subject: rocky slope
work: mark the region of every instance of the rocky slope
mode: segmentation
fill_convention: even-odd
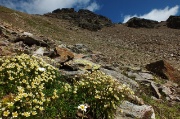
[[[69,22],[70,19],[66,20],[63,19],[37,15],[31,15],[11,10],[0,6],[0,56],[13,55],[23,53],[40,56],[49,63],[59,68],[61,72],[70,77],[80,74],[83,74],[84,70],[98,69],[113,77],[121,82],[129,85],[135,92],[137,96],[141,97],[144,101],[138,98],[134,99],[130,102],[125,102],[119,107],[125,109],[123,114],[117,112],[117,119],[125,118],[154,118],[155,113],[160,118],[178,119],[180,116],[176,111],[180,111],[178,106],[180,101],[180,88],[177,82],[180,80],[179,72],[180,66],[180,33],[178,29],[172,29],[167,27],[160,22],[158,27],[150,29],[144,28],[132,28],[122,24],[117,24],[110,27],[104,27],[95,32],[87,30],[77,26],[77,24]],[[161,103],[168,103],[163,105],[164,110],[173,114],[161,114]],[[158,73],[157,71],[146,67],[154,67],[155,63],[155,69],[159,68]],[[171,105],[170,111],[168,110],[167,105]],[[54,59],[54,62],[53,62],[49,59]],[[160,60],[160,63],[155,62]],[[155,112],[153,111],[152,107],[154,108]],[[134,105],[132,111],[132,106]]]

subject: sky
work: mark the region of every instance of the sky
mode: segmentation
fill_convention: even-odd
[[[180,15],[180,0],[0,0],[0,5],[5,6],[12,9],[24,12],[31,14],[42,14],[50,12],[58,8],[75,8],[75,10],[83,9],[87,9],[96,13],[107,17],[113,21],[111,22],[118,23],[120,22],[123,23],[127,22],[130,18],[135,17],[143,18],[148,19],[159,21],[165,21],[171,15]]]

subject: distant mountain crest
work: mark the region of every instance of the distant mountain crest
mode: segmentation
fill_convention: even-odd
[[[82,28],[87,29],[92,31],[96,31],[101,29],[102,28],[106,26],[111,26],[114,24],[111,21],[111,20],[104,16],[100,15],[98,15],[88,10],[82,9],[81,8],[78,12],[73,9],[75,8],[64,8],[62,9],[57,9],[53,11],[52,12],[52,13],[43,14],[46,15],[44,16],[51,17],[61,19],[65,19],[71,21],[69,22],[73,22],[76,25]]]

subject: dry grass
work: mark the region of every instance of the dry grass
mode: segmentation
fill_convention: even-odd
[[[2,7],[0,9],[1,14],[0,21],[5,21],[12,24],[14,26],[37,35],[43,35],[51,38],[55,40],[59,40],[64,42],[68,44],[82,43],[88,45],[92,49],[101,52],[106,55],[109,63],[115,62],[118,63],[123,63],[127,65],[144,65],[148,63],[156,60],[165,59],[172,63],[175,67],[180,69],[180,61],[177,59],[180,59],[180,48],[179,50],[180,42],[180,34],[179,30],[171,29],[164,27],[153,29],[147,29],[141,28],[139,29],[129,28],[121,24],[118,24],[112,27],[106,27],[99,31],[95,32],[88,31],[77,27],[65,20],[60,20],[52,18],[45,17],[40,15],[27,15],[27,14],[15,11]]]

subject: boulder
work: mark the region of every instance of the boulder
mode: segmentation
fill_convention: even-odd
[[[94,63],[88,60],[84,59],[75,59],[73,60],[72,60],[68,62],[67,62],[63,65],[67,67],[65,68],[69,68],[69,70],[73,70],[74,72],[74,70],[89,71],[98,70],[100,67],[100,65]]]
[[[167,21],[167,26],[171,28],[180,29],[180,16],[171,16],[167,19],[166,23]]]
[[[172,68],[171,64],[164,60],[161,60],[154,62],[146,65],[146,69],[154,73],[164,79],[168,79],[172,81],[177,82],[179,83],[180,79],[180,72],[173,67]]]
[[[126,101],[124,101],[120,106],[120,108],[124,114],[125,115],[128,117],[142,119],[155,119],[155,115],[154,110],[152,106],[144,105],[138,106],[140,105],[136,105],[130,102]],[[118,116],[114,118],[116,119],[120,119],[122,118],[118,118],[118,117]]]
[[[158,23],[158,21],[156,21],[145,19],[135,17],[131,18],[131,19],[127,21],[125,25],[129,26],[127,27],[140,28],[154,28]]]
[[[14,41],[15,43],[18,42],[22,41],[23,43],[29,46],[35,45],[40,46],[46,47],[49,45],[44,41],[43,40],[43,39],[39,37],[26,35],[21,35],[23,36],[17,37]]]
[[[53,58],[58,57],[58,61],[61,63],[64,63],[68,61],[73,59],[74,57],[74,55],[69,49],[60,47],[56,47],[54,50],[54,56],[50,56]]]
[[[151,80],[151,79],[155,79],[152,77],[154,76],[148,73],[137,73],[129,72],[128,71],[127,76],[132,78],[136,80],[134,81],[140,82],[142,84],[150,86],[152,89],[154,97],[155,95],[157,98],[161,98],[162,97],[159,91],[159,88],[156,83]]]
[[[134,80],[127,77],[119,72],[116,71],[103,68],[100,68],[100,70],[108,75],[112,76],[113,77],[119,81],[120,82],[127,85],[134,91],[136,91],[139,86],[139,84],[135,81]]]

